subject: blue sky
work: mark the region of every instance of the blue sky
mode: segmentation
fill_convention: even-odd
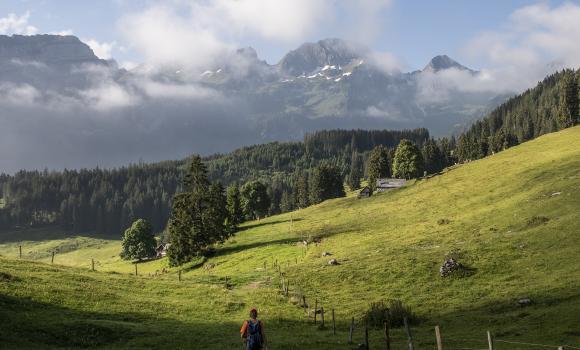
[[[225,32],[217,25],[217,36],[232,46],[252,46],[258,50],[259,55],[270,63],[276,63],[283,54],[304,41],[311,41],[327,37],[342,37],[361,42],[380,52],[387,52],[395,56],[406,71],[421,68],[432,57],[438,54],[447,54],[475,69],[490,63],[485,58],[466,54],[465,49],[476,38],[483,33],[503,30],[510,22],[510,17],[516,11],[527,6],[540,4],[553,8],[560,6],[562,1],[487,0],[481,2],[453,0],[427,1],[368,0],[348,5],[337,5],[337,1],[321,1],[318,8],[302,9],[309,12],[297,12],[298,17],[318,10],[321,15],[310,18],[311,22],[303,23],[311,29],[301,31],[297,34],[287,31],[271,36],[261,28],[241,34]],[[121,62],[143,62],[149,58],[151,51],[132,41],[136,38],[130,32],[140,28],[128,28],[124,23],[127,17],[138,16],[154,6],[174,7],[178,16],[180,11],[191,4],[210,4],[213,0],[197,1],[171,0],[165,1],[143,0],[8,0],[0,2],[0,19],[13,14],[19,18],[26,16],[26,22],[40,33],[69,31],[84,40],[92,39],[97,43],[109,43],[111,56]],[[369,17],[370,27],[360,33],[359,28],[366,25]],[[183,17],[194,22],[198,17]],[[315,0],[303,3],[310,7]],[[230,0],[215,0],[223,4]],[[325,19],[326,12],[332,20]],[[303,2],[295,1],[297,7]],[[366,5],[368,10],[359,10]],[[213,8],[211,13],[219,13]]]

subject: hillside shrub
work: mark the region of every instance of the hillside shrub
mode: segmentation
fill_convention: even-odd
[[[415,313],[411,309],[411,308],[403,304],[402,300],[390,300],[387,305],[382,301],[371,303],[369,308],[363,315],[362,320],[367,327],[378,329],[382,328],[385,320],[388,320],[390,328],[402,327],[404,324],[404,318],[406,317],[409,324],[414,324],[418,323],[419,319]]]
[[[547,217],[543,216],[534,216],[527,220],[527,226],[529,227],[533,227],[541,225],[546,223],[550,221],[551,220]]]

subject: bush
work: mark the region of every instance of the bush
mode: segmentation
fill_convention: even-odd
[[[446,218],[442,218],[437,221],[438,225],[445,225],[450,223],[450,220]]]
[[[538,226],[546,223],[551,220],[547,217],[543,216],[534,216],[527,220],[527,226],[530,227]]]
[[[394,328],[403,326],[405,316],[407,319],[409,324],[414,324],[419,321],[418,317],[412,311],[409,307],[404,305],[401,300],[390,300],[387,307],[383,301],[371,303],[370,308],[365,313],[362,318],[364,324],[368,327],[378,329],[382,328],[385,320],[389,321],[389,327]]]

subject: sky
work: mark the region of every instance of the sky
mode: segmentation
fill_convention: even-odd
[[[366,45],[376,51],[392,55],[404,70],[420,69],[435,55],[446,54],[475,69],[493,65],[493,59],[488,52],[478,54],[474,47],[487,36],[514,36],[518,13],[536,7],[540,13],[555,11],[564,6],[575,6],[579,3],[556,1],[493,0],[483,1],[440,0],[436,1],[396,0],[298,0],[286,1],[264,0],[98,0],[1,0],[0,5],[0,34],[23,34],[50,33],[73,34],[89,44],[101,58],[115,58],[122,66],[131,67],[138,63],[167,59],[158,51],[166,51],[165,55],[173,55],[172,49],[184,43],[167,44],[164,39],[170,35],[186,41],[192,39],[198,51],[218,53],[222,48],[253,46],[261,58],[276,64],[285,53],[306,41],[314,41],[328,37],[340,37]],[[536,18],[535,28],[545,26],[545,20]],[[188,56],[197,54],[195,48],[182,54]]]

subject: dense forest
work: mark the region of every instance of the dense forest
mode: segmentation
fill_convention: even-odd
[[[54,224],[72,232],[92,232],[96,234],[119,235],[138,218],[145,218],[150,222],[154,230],[158,232],[164,229],[169,218],[172,198],[181,191],[182,175],[190,159],[179,161],[170,161],[151,164],[138,164],[117,169],[65,170],[61,172],[37,171],[21,171],[11,176],[0,174],[0,228],[6,229],[16,227]],[[269,215],[296,208],[300,204],[288,198],[301,177],[309,177],[321,163],[336,166],[343,177],[349,170],[352,151],[351,143],[354,139],[362,157],[375,146],[381,144],[393,149],[401,139],[409,139],[421,146],[430,137],[426,129],[399,131],[377,130],[368,131],[360,130],[347,131],[341,130],[316,132],[305,136],[305,142],[272,143],[245,147],[224,155],[214,155],[203,159],[207,167],[209,179],[227,185],[235,183],[241,185],[254,179],[266,184],[271,201]]]
[[[533,139],[541,135],[578,124],[578,108],[580,76],[580,69],[576,71],[567,69],[547,77],[536,86],[515,97],[510,99],[495,109],[487,116],[481,120],[476,122],[458,139],[457,154],[459,161],[467,161],[481,158],[503,150],[517,144]]]
[[[454,163],[478,159],[550,132],[578,124],[580,70],[564,70],[547,77],[535,87],[509,100],[469,127],[456,141],[453,137],[433,140],[426,129],[396,131],[382,130],[328,130],[307,134],[302,142],[277,142],[241,148],[230,153],[213,155],[203,159],[210,181],[218,181],[227,186],[241,188],[245,184],[255,186],[257,181],[266,186],[269,206],[266,212],[271,215],[318,203],[325,190],[318,182],[324,175],[329,181],[346,180],[350,188],[359,188],[361,178],[374,178],[391,174],[369,165],[369,157],[391,169],[396,146],[403,140],[408,140],[421,151],[422,167],[426,173],[434,173]],[[150,164],[138,164],[116,169],[66,170],[58,172],[40,171],[21,171],[13,175],[0,174],[0,229],[28,226],[57,225],[73,233],[85,232],[94,234],[119,235],[138,218],[147,218],[156,233],[164,230],[169,218],[174,195],[182,191],[183,174],[190,159]]]

